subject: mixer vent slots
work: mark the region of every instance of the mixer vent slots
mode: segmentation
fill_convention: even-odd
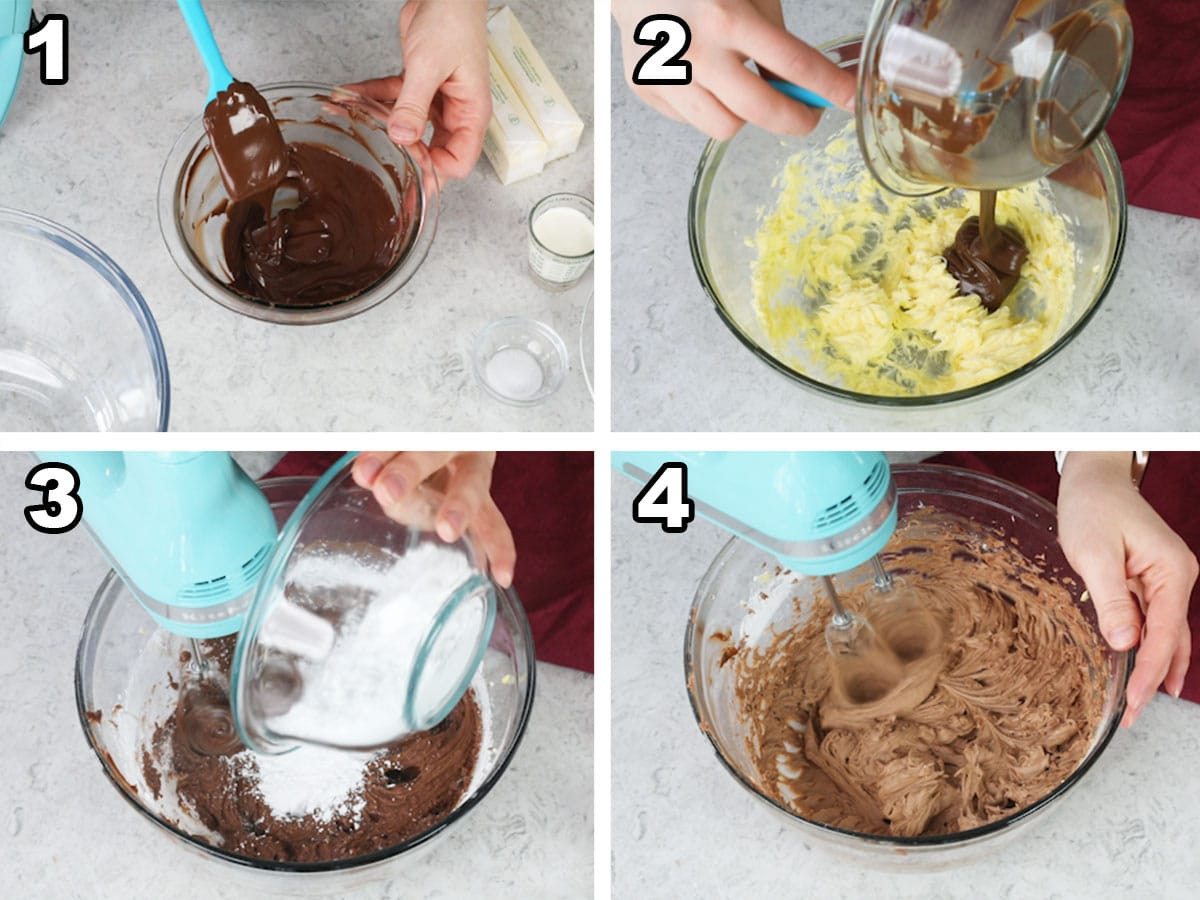
[[[242,564],[240,575],[233,578],[224,575],[202,582],[195,582],[180,592],[180,599],[195,601],[205,601],[228,596],[237,596],[252,588],[258,580],[270,551],[271,545],[265,544],[249,559]]]
[[[873,502],[884,492],[888,475],[886,465],[881,463],[874,466],[863,483],[863,491],[861,495],[850,495],[829,506],[818,515],[815,524],[818,529],[834,528],[856,521],[868,513],[870,509],[864,509],[860,501],[860,497]]]

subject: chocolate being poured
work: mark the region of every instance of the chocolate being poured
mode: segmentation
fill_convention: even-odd
[[[959,228],[953,245],[945,249],[943,254],[948,271],[959,282],[959,296],[975,295],[990,313],[998,309],[1019,281],[1022,267],[1028,256],[1028,250],[1021,235],[1015,230],[995,223],[995,191],[981,191],[981,215],[968,217]]]

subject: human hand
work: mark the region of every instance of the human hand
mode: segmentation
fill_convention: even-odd
[[[404,511],[418,485],[429,482],[442,496],[435,514],[435,531],[444,541],[454,541],[467,532],[488,560],[492,574],[502,587],[512,585],[516,554],[512,533],[490,494],[491,475],[495,459],[495,452],[362,452],[352,463],[351,476],[360,487],[370,490],[387,515],[398,521],[405,521]]]
[[[440,180],[467,178],[478,160],[492,112],[486,27],[487,0],[408,0],[400,13],[399,30],[404,67],[403,75],[379,78],[346,86],[393,108],[388,120],[388,134],[398,145],[411,146],[423,139],[427,123],[434,124],[429,146],[433,167]]]
[[[1126,688],[1127,709],[1121,724],[1131,727],[1160,685],[1178,698],[1189,665],[1191,641],[1187,617],[1189,598],[1198,575],[1197,557],[1144,500],[1130,479],[1130,453],[1070,453],[1066,456],[1058,495],[1059,537],[1067,559],[1083,579],[1094,604],[1104,638],[1116,651],[1138,647],[1135,667]]]
[[[730,140],[746,121],[777,134],[806,134],[818,124],[820,112],[786,96],[769,86],[763,78],[771,76],[803,86],[849,112],[853,109],[856,83],[854,74],[841,69],[815,49],[786,32],[780,0],[707,0],[701,3],[685,0],[612,0],[613,15],[621,31],[626,80],[643,101],[670,118],[692,125],[716,140]],[[693,39],[685,57],[692,65],[692,84],[633,86],[632,75],[635,65],[651,48],[633,42],[636,27],[644,17],[654,14],[673,14],[687,22]],[[764,74],[762,78],[744,66],[747,59],[753,60]]]

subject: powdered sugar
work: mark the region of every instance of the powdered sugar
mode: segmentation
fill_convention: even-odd
[[[417,653],[444,601],[474,574],[466,556],[457,548],[424,541],[401,555],[373,555],[368,559],[352,553],[322,552],[298,556],[288,575],[289,586],[301,592],[327,590],[370,599],[350,611],[339,625],[333,647],[322,660],[298,659],[297,668],[303,687],[301,697],[283,713],[267,721],[272,730],[280,734],[355,747],[380,746],[419,728],[424,715],[441,703],[462,674],[485,618],[480,604],[469,604],[443,625],[436,652],[431,653],[412,716],[406,715],[405,703]]]
[[[229,765],[239,774],[254,781],[263,799],[277,818],[300,818],[310,814],[316,822],[327,823],[348,813],[357,824],[365,802],[362,791],[365,769],[371,755],[306,745],[291,752],[275,756],[257,755],[247,750],[226,759]]]

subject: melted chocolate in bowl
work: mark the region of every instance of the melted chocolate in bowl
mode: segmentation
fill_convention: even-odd
[[[341,318],[369,308],[399,289],[419,266],[431,242],[436,220],[436,181],[420,159],[393,144],[386,135],[386,110],[369,100],[338,90],[312,85],[263,86],[286,145],[286,170],[278,185],[232,201],[222,176],[221,159],[229,153],[216,154],[198,121],[189,126],[169,157],[160,186],[160,215],[166,241],[182,270],[203,292],[224,305],[258,318],[289,322],[318,322]]]

